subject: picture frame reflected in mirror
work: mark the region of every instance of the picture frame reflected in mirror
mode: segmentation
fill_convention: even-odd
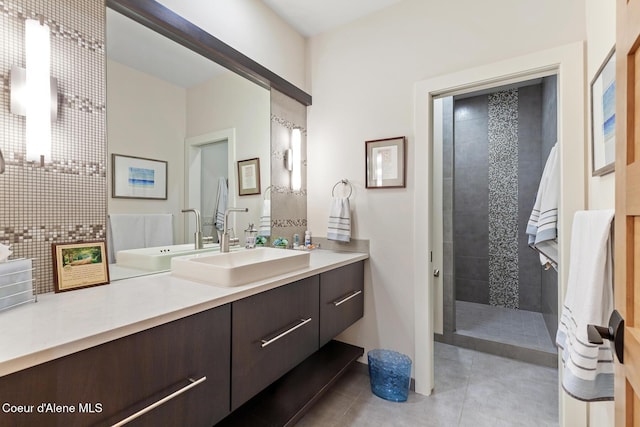
[[[242,160],[237,162],[238,176],[238,188],[239,196],[252,195],[261,194],[260,179],[260,158],[253,158],[251,159]]]

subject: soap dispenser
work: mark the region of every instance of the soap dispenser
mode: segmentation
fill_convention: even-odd
[[[250,223],[248,227],[245,231],[245,248],[248,249],[255,248],[256,245],[256,241],[257,231],[253,223]]]

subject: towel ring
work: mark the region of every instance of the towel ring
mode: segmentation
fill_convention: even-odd
[[[344,179],[342,179],[335,184],[332,189],[332,197],[335,197],[335,191],[336,187],[340,184],[347,185],[349,186],[349,194],[345,197],[349,198],[352,194],[353,188],[351,184],[348,180]]]

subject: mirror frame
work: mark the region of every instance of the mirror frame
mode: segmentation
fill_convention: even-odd
[[[106,6],[128,17],[203,56],[269,90],[273,88],[307,106],[312,104],[313,97],[294,85],[200,28],[184,18],[154,0],[106,0]]]

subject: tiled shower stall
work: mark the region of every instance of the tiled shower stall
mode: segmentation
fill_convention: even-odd
[[[540,322],[546,325],[546,334],[553,340],[557,326],[557,275],[555,270],[546,271],[540,264],[538,254],[528,247],[525,229],[533,204],[546,159],[557,138],[557,113],[556,76],[551,76],[491,91],[443,99],[443,115],[444,261],[444,341],[453,342],[460,325],[456,325],[456,318],[460,322],[467,318],[459,310],[467,310],[474,303],[497,308],[539,313]]]

